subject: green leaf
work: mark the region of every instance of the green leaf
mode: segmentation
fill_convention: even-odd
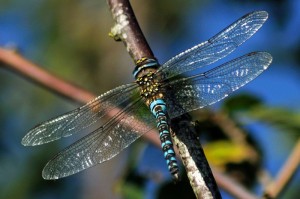
[[[266,123],[270,124],[274,127],[285,131],[283,132],[288,132],[293,134],[297,137],[299,138],[300,132],[300,112],[290,110],[285,108],[281,108],[262,106],[256,106],[251,109],[248,114],[251,117]]]
[[[236,111],[246,111],[254,106],[260,105],[263,102],[259,98],[253,95],[248,94],[244,93],[245,94],[242,94],[231,97],[224,101],[223,106],[224,111],[229,112],[230,114]]]

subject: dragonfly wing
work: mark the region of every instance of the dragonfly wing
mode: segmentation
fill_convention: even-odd
[[[264,11],[258,11],[247,14],[210,39],[183,52],[177,55],[168,61],[164,64],[158,69],[158,73],[163,73],[166,79],[210,64],[215,62],[220,59],[226,56],[232,52],[240,45],[249,38],[261,27],[268,17],[268,13]]]
[[[56,155],[53,159],[48,162],[43,171],[43,177],[46,179],[56,179],[68,176],[108,160],[112,158],[129,145],[142,135],[155,127],[155,118],[150,112],[148,108],[142,100],[139,100],[129,105],[121,112],[103,126],[94,131],[68,147]]]
[[[119,105],[120,106],[125,103],[129,103],[130,98],[138,94],[137,84],[128,84],[116,88],[101,95],[85,105],[72,111],[58,117],[49,120],[45,122],[38,125],[29,131],[22,140],[22,144],[26,146],[30,146],[39,145],[53,141],[61,138],[66,137],[81,131],[81,130],[94,125],[98,124],[99,120],[111,111],[117,110]]]
[[[272,56],[266,52],[253,52],[233,60],[213,69],[201,74],[177,80],[170,82],[168,86],[173,89],[174,93],[166,93],[166,102],[168,106],[170,118],[174,118],[187,112],[201,108],[219,101],[227,96],[231,93],[249,82],[255,78],[268,68],[272,61]]]

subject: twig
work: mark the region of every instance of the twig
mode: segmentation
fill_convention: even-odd
[[[141,30],[128,0],[107,0],[109,6],[113,17],[115,21],[115,24],[111,30],[110,35],[114,37],[115,40],[119,40],[123,41],[124,45],[125,45],[128,52],[133,59],[135,63],[139,60],[143,58],[149,58],[154,59],[154,55],[145,38]]]
[[[190,120],[191,118],[186,114],[172,120],[171,125],[172,129],[176,129],[176,136],[173,137],[174,143],[177,147],[184,166],[185,166],[186,172],[193,190],[197,198],[221,198],[219,191],[211,170],[205,156],[204,152],[200,143],[196,135],[195,127]]]
[[[280,193],[288,183],[291,179],[293,175],[299,166],[300,162],[300,140],[299,138],[293,150],[285,164],[282,168],[278,174],[276,178],[266,189],[264,193],[263,198],[269,198],[267,199],[273,198],[277,198]]]
[[[89,101],[95,97],[93,94],[83,89],[57,77],[44,70],[40,67],[33,63],[25,59],[14,51],[8,50],[9,49],[0,48],[0,62],[4,63],[4,66],[22,76],[29,80],[54,92],[57,94],[69,99],[81,102],[81,103],[85,103]]]
[[[219,175],[220,173],[213,170],[214,175],[217,180],[219,186],[221,187],[228,192],[232,194],[235,198],[244,199],[257,199],[259,198],[250,193],[242,186],[236,182],[226,175],[224,174]]]
[[[196,139],[194,127],[189,125],[190,128],[182,128],[182,126],[175,124],[182,123],[188,124],[191,123],[191,117],[185,117],[183,116],[171,122],[171,127],[175,134],[173,134],[173,138],[174,144],[178,147],[179,153],[183,161],[185,167],[192,187],[197,198],[221,198],[218,188],[211,171],[198,139]],[[111,33],[116,40],[122,40],[136,64],[138,60],[144,58],[153,59],[154,57],[152,52],[141,30],[135,17],[134,13],[128,0],[107,0],[116,23],[112,29]]]

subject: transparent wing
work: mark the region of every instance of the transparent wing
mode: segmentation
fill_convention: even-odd
[[[85,105],[72,111],[60,116],[47,121],[38,125],[34,128],[29,131],[22,140],[22,144],[26,146],[30,146],[39,145],[53,141],[61,138],[66,137],[81,131],[83,129],[96,125],[96,122],[103,117],[109,112],[118,109],[116,108],[129,100],[133,95],[138,93],[137,84],[128,84],[116,88],[105,93],[106,94],[101,95]]]
[[[233,52],[236,48],[249,38],[261,27],[268,17],[268,13],[264,11],[257,11],[248,14],[244,16],[210,39],[179,54],[168,61],[164,64],[158,69],[158,73],[163,73],[165,78],[170,78],[179,74],[186,72],[211,64]]]
[[[102,127],[89,134],[62,151],[51,160],[48,163],[45,167],[42,174],[45,179],[56,179],[68,176],[103,162],[112,158],[143,134],[149,131],[153,128],[155,128],[155,119],[143,101],[140,100],[130,104],[126,107],[117,115]],[[147,126],[143,123],[150,124]]]
[[[268,68],[272,61],[272,56],[266,52],[253,52],[233,60],[213,69],[201,74],[186,78],[184,78],[170,82],[168,86],[175,92],[171,93],[166,93],[165,99],[168,107],[170,118],[174,118],[187,112],[201,108],[219,101],[227,96],[231,93],[249,82],[255,78]]]

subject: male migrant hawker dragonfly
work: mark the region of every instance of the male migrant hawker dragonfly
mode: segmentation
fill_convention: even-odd
[[[158,130],[164,155],[170,172],[176,179],[179,171],[170,134],[170,120],[185,113],[207,106],[219,101],[255,78],[268,68],[272,61],[271,55],[266,52],[253,52],[240,57],[200,74],[186,77],[182,75],[213,63],[233,52],[236,48],[249,38],[261,27],[268,17],[268,13],[264,11],[258,11],[247,14],[210,39],[177,55],[161,66],[155,59],[141,59],[133,72],[136,82],[120,86],[105,93],[83,106],[65,114],[40,124],[29,131],[22,140],[22,144],[26,146],[33,146],[48,143],[81,132],[85,128],[91,132],[63,150],[47,163],[42,173],[44,179],[57,179],[71,175],[108,160],[114,157],[138,138],[154,128]],[[105,120],[106,116],[111,113],[115,115]]]

